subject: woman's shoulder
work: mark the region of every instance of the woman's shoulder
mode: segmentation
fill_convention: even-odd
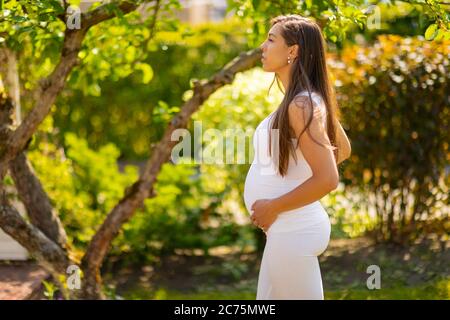
[[[315,91],[311,91],[311,98],[312,98],[314,103],[318,105],[321,105],[323,101],[321,94]],[[294,99],[298,97],[301,97],[300,99],[303,100],[306,98],[302,98],[305,97],[309,100],[308,90],[304,90],[299,93],[295,95]]]
[[[311,97],[313,101],[312,106],[309,97],[308,92],[305,90],[296,95],[293,100],[289,106],[289,113],[290,119],[302,120],[304,121],[309,118],[312,112],[314,118],[326,124],[327,112],[326,107],[320,93],[315,92],[311,92]]]

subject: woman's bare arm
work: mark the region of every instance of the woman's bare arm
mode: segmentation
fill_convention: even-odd
[[[349,140],[344,130],[339,121],[337,121],[338,126],[337,127],[337,132],[336,137],[338,148],[338,157],[337,164],[338,164],[345,160],[349,158],[351,153],[351,145]]]
[[[336,162],[328,135],[324,126],[323,113],[316,106],[312,109],[309,103],[302,96],[301,99],[294,98],[298,102],[293,101],[289,106],[289,121],[297,137],[303,130],[313,110],[313,117],[310,127],[300,136],[299,146],[305,159],[311,167],[312,172],[312,176],[307,180],[291,191],[277,198],[271,199],[271,205],[273,212],[277,214],[304,206],[320,199],[338,187],[339,179],[339,175]]]

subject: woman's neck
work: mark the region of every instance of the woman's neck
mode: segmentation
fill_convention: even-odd
[[[278,77],[282,83],[284,90],[284,92],[287,92],[289,86],[290,78],[290,67],[287,66],[276,72],[278,73],[276,73]]]

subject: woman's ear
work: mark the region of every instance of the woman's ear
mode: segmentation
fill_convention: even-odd
[[[299,54],[299,45],[297,44],[290,46],[289,52],[290,56],[294,57],[292,58],[297,58]]]

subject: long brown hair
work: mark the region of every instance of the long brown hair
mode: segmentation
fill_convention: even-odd
[[[320,143],[313,138],[308,130],[310,137],[317,143],[333,150],[337,162],[336,129],[336,123],[338,115],[338,110],[334,92],[329,80],[328,71],[326,61],[326,45],[319,26],[314,21],[296,14],[289,15],[281,15],[271,19],[271,26],[280,23],[281,29],[281,34],[288,46],[299,45],[298,57],[294,59],[291,70],[289,86],[278,108],[274,113],[273,123],[271,129],[278,129],[278,171],[281,176],[286,175],[289,163],[289,157],[291,152],[297,160],[295,151],[298,147],[300,136],[308,129],[313,118],[313,112],[311,112],[306,126],[297,138],[297,144],[294,146],[291,141],[291,134],[294,132],[289,124],[289,119],[288,108],[290,104],[298,94],[304,91],[308,92],[311,109],[314,105],[311,95],[312,91],[320,95],[327,109],[327,133],[332,146],[327,146]],[[277,73],[274,79],[280,87]],[[269,134],[269,152],[272,149]]]

